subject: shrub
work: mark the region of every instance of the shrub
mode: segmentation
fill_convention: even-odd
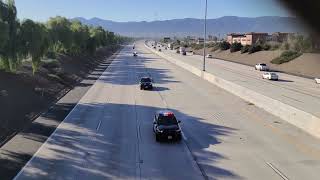
[[[284,50],[289,50],[290,48],[290,44],[288,42],[284,42],[283,44],[282,42],[281,49]]]
[[[249,47],[251,46],[247,45],[245,47],[244,45],[241,49],[241,54],[247,53],[249,51]]]
[[[199,50],[203,48],[203,44],[194,44],[196,43],[192,44],[191,43],[191,47],[196,50]]]
[[[46,58],[51,59],[56,59],[56,53],[53,51],[48,51],[45,55]]]
[[[216,43],[210,43],[206,46],[209,48],[212,48],[216,46]]]
[[[211,52],[212,50],[212,52],[215,51],[216,51],[220,49],[219,44],[217,42],[214,47],[213,45]]]
[[[243,46],[242,45],[241,43],[235,42],[236,43],[232,43],[230,47],[230,51],[231,53],[236,52],[241,50]]]
[[[220,50],[226,50],[230,49],[230,44],[228,42],[224,41],[220,43],[219,42],[219,46]]]
[[[278,57],[272,60],[271,63],[276,64],[280,64],[288,62],[302,55],[302,53],[300,52],[289,50],[288,51],[284,51],[280,56],[281,57]]]
[[[272,45],[271,43],[271,47],[270,50],[278,50],[279,49],[281,44],[277,43],[273,43]]]
[[[248,53],[251,54],[262,50],[262,49],[261,45],[259,45],[253,44],[255,45],[251,45],[248,50]]]
[[[271,45],[266,43],[265,43],[261,45],[263,50],[267,51],[271,49]]]
[[[43,59],[42,64],[42,66],[45,68],[49,69],[58,68],[61,66],[60,62],[56,60],[46,60],[44,61]]]

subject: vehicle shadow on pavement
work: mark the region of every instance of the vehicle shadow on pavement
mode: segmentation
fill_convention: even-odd
[[[154,89],[151,91],[158,91],[158,92],[162,91],[166,91],[171,90],[169,88],[165,87],[156,86],[152,88]]]
[[[291,80],[279,79],[278,79],[278,82],[286,82],[284,83],[295,82]]]
[[[21,176],[34,179],[67,179],[71,178],[80,179],[136,179],[137,159],[136,155],[140,152],[141,160],[145,166],[141,166],[141,172],[148,176],[148,171],[151,175],[164,174],[171,176],[169,178],[180,176],[188,179],[188,171],[192,165],[185,163],[188,156],[186,152],[180,150],[186,146],[190,150],[193,157],[197,162],[201,170],[203,175],[214,179],[216,177],[232,179],[242,179],[231,170],[220,167],[216,165],[219,161],[229,158],[217,153],[206,150],[210,147],[221,142],[217,139],[222,136],[228,136],[233,133],[234,129],[205,122],[200,118],[188,115],[188,113],[173,109],[178,119],[182,121],[182,127],[188,139],[181,143],[160,144],[155,141],[152,130],[152,122],[154,113],[161,108],[148,106],[127,104],[115,104],[109,103],[105,104],[78,104],[76,110],[70,113],[64,122],[55,133],[47,142],[45,147],[46,153],[40,152],[29,165]],[[31,157],[29,154],[20,154],[9,152],[4,152],[7,157],[5,162],[0,162],[9,165],[14,162]],[[84,112],[89,115],[92,112],[98,112],[98,117],[94,119],[88,115],[80,114]],[[200,136],[203,141],[197,141],[191,137],[194,133]],[[175,168],[184,168],[186,173],[176,173]],[[136,136],[138,126],[140,126],[140,136]],[[62,109],[70,105],[60,104]],[[161,158],[164,151],[166,152],[166,158]],[[101,128],[97,130],[101,118]],[[137,113],[136,117],[129,113]],[[55,118],[53,113],[50,118]],[[147,146],[142,146],[142,144],[147,144]],[[158,158],[155,162],[153,158]]]

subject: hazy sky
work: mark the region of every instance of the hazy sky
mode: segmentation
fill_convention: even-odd
[[[60,15],[70,18],[75,17],[83,17],[88,18],[97,17],[110,20],[119,21],[145,21],[162,20],[180,18],[203,18],[204,12],[205,0],[16,0],[16,5],[18,9],[18,16],[20,19],[29,18],[40,21],[44,21],[53,16]],[[286,10],[278,4],[276,0],[208,0],[208,18],[214,18],[232,15],[246,17],[269,16],[289,16]]]

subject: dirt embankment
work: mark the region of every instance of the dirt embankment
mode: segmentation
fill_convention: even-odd
[[[278,50],[272,51],[262,51],[251,54],[242,54],[239,52],[230,53],[230,50],[223,51],[219,50],[215,51],[211,51],[209,48],[207,52],[212,54],[216,58],[253,66],[258,63],[265,63],[270,66],[272,70],[279,71],[306,77],[312,78],[316,77],[320,77],[320,54],[314,53],[305,53],[301,56],[287,63],[280,64],[280,65],[273,64],[269,61],[281,55],[282,51]],[[194,50],[195,54],[203,54],[203,50]]]
[[[17,132],[20,131],[42,112],[48,109],[52,104],[69,90],[71,89],[93,69],[107,57],[111,56],[116,49],[107,48],[103,48],[98,50],[95,56],[83,56],[73,57],[62,55],[58,55],[57,60],[51,61],[53,60],[44,61],[36,74],[32,76],[32,69],[30,63],[24,63],[20,69],[15,73],[8,73],[0,70],[0,144]]]

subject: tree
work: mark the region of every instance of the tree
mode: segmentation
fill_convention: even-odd
[[[14,0],[7,0],[5,6],[2,2],[1,7],[2,5],[1,10],[3,10],[3,12],[1,12],[2,20],[2,28],[1,33],[4,32],[4,34],[0,36],[5,40],[8,40],[1,43],[2,48],[1,59],[3,68],[7,70],[8,71],[15,71],[17,67],[18,62],[17,53],[17,47],[18,43],[17,38],[16,39],[19,26],[19,22],[17,20],[17,16],[16,18],[17,13]]]
[[[87,41],[87,49],[88,53],[93,54],[95,53],[96,49],[100,47],[108,45],[107,44],[107,40],[114,40],[113,39],[113,37],[109,36],[108,39],[107,38],[107,32],[101,27],[90,27],[89,33],[90,31],[90,37]]]
[[[2,56],[4,52],[3,49],[6,45],[8,43],[9,37],[9,30],[8,23],[5,21],[7,17],[8,9],[6,5],[1,1],[0,2],[0,56]]]
[[[231,53],[234,52],[240,51],[242,47],[243,47],[241,43],[237,42],[233,43],[232,43],[230,47],[230,51]]]
[[[3,53],[3,48],[5,47],[8,42],[7,42],[9,39],[9,31],[8,24],[4,21],[1,19],[0,20],[0,54],[1,56],[4,52]]]
[[[230,48],[230,44],[228,42],[224,41],[222,42],[220,42],[219,45],[220,50],[228,50]]]
[[[73,42],[73,38],[72,33],[70,26],[71,26],[71,22],[67,19],[63,17],[58,16],[53,18],[52,19],[51,17],[47,23],[47,27],[50,34],[50,38],[53,44],[53,48],[55,52],[66,53],[70,50]]]
[[[71,24],[71,28],[70,26],[73,36],[73,41],[71,49],[72,53],[77,55],[86,50],[86,44],[89,38],[90,38],[89,29],[87,26],[81,24],[81,22],[77,21],[73,21]]]
[[[41,61],[41,59],[44,55],[47,50],[49,45],[47,36],[47,32],[45,26],[41,24],[33,22],[32,20],[28,19],[21,23],[21,30],[20,34],[21,42],[22,46],[24,47],[22,51],[22,55],[25,57],[29,55],[30,55],[32,59],[32,64],[33,72],[34,74],[37,70]]]
[[[20,23],[17,18],[17,12],[14,0],[8,0],[4,3],[0,0],[0,67],[8,71],[15,71],[23,58],[31,57],[32,61],[33,73],[35,73],[39,66],[41,59],[44,55],[53,54],[55,58],[56,53],[65,53],[73,55],[78,55],[82,53],[87,53],[94,54],[97,48],[105,46],[116,48],[118,44],[131,40],[127,38],[116,35],[112,32],[108,32],[101,27],[89,27],[77,21],[70,21],[63,17],[58,16],[50,19],[47,23],[37,23],[29,19],[25,20]]]

